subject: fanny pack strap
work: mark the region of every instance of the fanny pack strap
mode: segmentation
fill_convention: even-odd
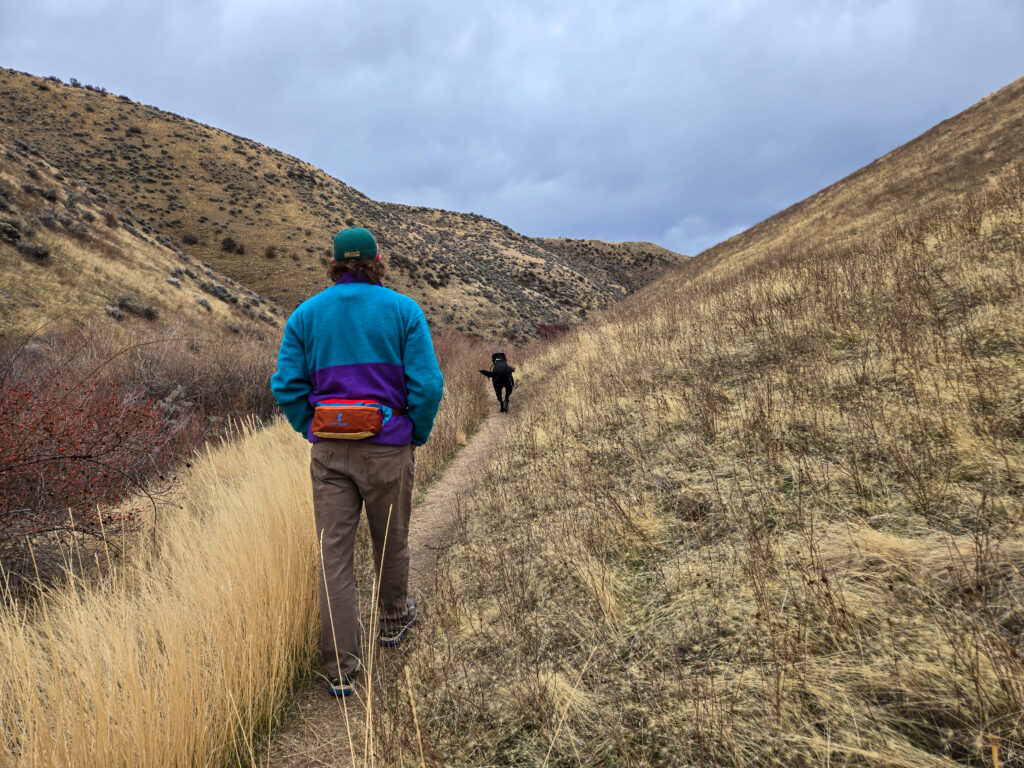
[[[380,404],[387,406],[391,411],[393,415],[408,415],[409,411],[407,407],[405,408],[395,408],[388,406],[385,402]]]

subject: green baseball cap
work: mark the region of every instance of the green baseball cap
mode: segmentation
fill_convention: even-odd
[[[333,259],[339,261],[353,259],[374,259],[379,260],[379,253],[377,244],[373,236],[367,229],[360,227],[353,227],[341,231],[334,237]]]

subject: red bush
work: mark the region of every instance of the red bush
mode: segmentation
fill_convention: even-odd
[[[167,421],[159,405],[136,390],[124,389],[112,382],[99,380],[85,384],[61,383],[55,372],[38,369],[18,375],[10,370],[0,386],[0,540],[9,541],[42,532],[69,528],[71,511],[76,529],[96,533],[101,525],[95,507],[112,504],[144,486],[145,480],[166,469],[173,457],[176,425]],[[104,518],[105,527],[132,522],[133,511]]]
[[[557,323],[555,324],[539,324],[536,329],[537,337],[541,339],[553,339],[567,332],[571,326],[566,323]]]
[[[0,334],[0,590],[17,590],[64,574],[71,529],[90,535],[128,529],[142,508],[127,509],[126,498],[148,496],[154,501],[169,490],[175,468],[207,440],[229,437],[234,423],[249,417],[265,418],[276,410],[268,383],[275,362],[276,340],[263,337],[195,339],[189,328],[165,325],[141,334],[71,321],[49,324],[20,340]],[[105,551],[116,541],[107,537]]]

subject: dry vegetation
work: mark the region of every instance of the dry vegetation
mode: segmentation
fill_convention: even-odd
[[[101,765],[157,766],[250,763],[297,679],[310,671],[318,622],[315,598],[316,543],[312,524],[307,444],[281,421],[265,430],[247,427],[241,439],[205,451],[161,500],[156,527],[122,528],[95,547],[73,535],[50,543],[63,556],[62,586],[42,589],[31,600],[8,593],[0,614],[0,654],[6,660],[0,671],[0,764],[32,766]],[[423,490],[483,416],[484,392],[475,369],[487,353],[481,345],[442,331],[434,339],[446,381],[446,393],[430,443],[417,451],[417,490]],[[369,588],[370,557],[361,558],[362,586]]]
[[[1024,174],[1018,169],[957,210],[904,221],[884,233],[823,252],[798,252],[734,275],[674,281],[532,360],[524,372],[546,380],[533,388],[516,436],[492,465],[478,495],[462,509],[464,524],[430,601],[434,611],[411,661],[420,724],[432,761],[444,765],[983,765],[1024,763],[1024,575],[1024,382]],[[408,741],[387,746],[412,762],[418,747]],[[409,717],[396,697],[394,718]]]
[[[209,338],[232,335],[260,338],[279,334],[285,313],[279,306],[178,250],[171,249],[137,231],[129,217],[115,215],[100,192],[82,181],[71,181],[41,157],[0,140],[0,255],[4,265],[0,277],[0,335],[18,335],[52,319],[94,322],[102,318],[109,333],[117,334],[116,326],[125,326],[152,332],[191,325],[194,334]]]
[[[45,157],[71,179],[82,179],[113,215],[125,218],[142,238],[180,250],[290,309],[318,288],[332,234],[345,225],[365,225],[375,232],[392,269],[392,285],[415,298],[435,323],[478,336],[529,338],[539,323],[579,322],[591,310],[603,308],[683,260],[681,256],[649,244],[608,244],[531,239],[480,215],[375,202],[315,167],[260,144],[91,87],[77,87],[0,68],[0,136],[21,152]]]
[[[419,764],[421,746],[429,765],[1015,766],[1024,764],[1024,274],[1024,168],[1002,168],[1020,152],[1021,81],[899,151],[716,249],[601,318],[539,348],[522,367],[513,434],[461,505],[455,545],[443,556],[415,644],[382,658],[373,685],[373,744],[361,757],[370,765]],[[309,669],[315,634],[314,555],[305,446],[279,424],[207,454],[178,488],[178,507],[163,514],[155,548],[145,536],[95,579],[77,548],[66,550],[66,588],[43,591],[35,601],[10,601],[1,614],[0,762],[27,765],[198,765],[258,762],[263,739],[296,677]],[[196,245],[238,235],[249,254],[262,225],[253,188],[232,188],[238,173],[276,173],[272,195],[323,207],[289,231],[295,271],[319,266],[294,246],[342,215],[385,209],[294,161],[242,140],[164,114],[157,125],[188,133],[208,175],[196,174],[197,195],[233,196]],[[104,94],[28,78],[18,86],[80,106],[123,145],[137,138],[153,191],[118,204],[139,208],[175,188],[169,135],[141,136],[156,112]],[[481,415],[486,390],[475,371],[488,350],[440,333],[436,343],[449,386],[434,438],[417,456],[420,486],[438,472]],[[409,208],[399,243],[416,243],[415,252],[455,254],[466,243],[457,214]],[[428,311],[504,300],[454,290],[435,261]],[[486,238],[486,248],[527,271],[548,267],[545,255]],[[140,235],[161,237],[163,208],[147,216]],[[90,170],[117,159],[93,146]],[[23,76],[2,72],[4,88]]]
[[[25,766],[114,765],[148,766],[224,764],[243,754],[255,728],[263,727],[283,699],[296,672],[309,658],[316,616],[314,600],[315,550],[309,523],[309,482],[300,469],[307,452],[283,424],[205,456],[182,486],[180,508],[163,520],[157,550],[140,541],[127,559],[113,562],[104,580],[80,579],[77,552],[69,552],[67,587],[49,591],[31,608],[12,601],[0,613],[0,651],[7,662],[0,669],[5,694],[0,703],[0,763]]]
[[[201,339],[188,324],[161,322],[135,327],[103,321],[73,322],[66,320],[45,325],[34,334],[0,339],[0,562],[5,570],[8,588],[18,596],[40,576],[47,582],[62,565],[59,543],[66,543],[74,517],[75,538],[95,538],[135,523],[141,504],[121,505],[126,496],[147,495],[155,502],[173,487],[173,476],[202,442],[230,434],[241,419],[269,419],[277,409],[266,383],[274,369],[276,343],[265,338],[230,334]]]
[[[696,272],[712,268],[736,271],[758,261],[781,253],[840,245],[851,237],[871,237],[891,225],[892,221],[913,211],[925,212],[949,206],[951,200],[977,191],[978,185],[999,174],[1006,165],[1019,161],[1024,130],[1024,78],[1020,78],[964,111],[819,192],[706,251],[686,266]]]

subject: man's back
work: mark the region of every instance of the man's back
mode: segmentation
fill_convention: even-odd
[[[443,382],[435,358],[426,321],[418,305],[408,297],[381,286],[344,277],[339,282],[301,304],[288,320],[273,386],[292,425],[314,443],[319,440],[307,430],[317,401],[333,398],[370,399],[399,410],[408,406],[409,415],[396,415],[371,442],[398,445],[413,442],[420,445],[427,440],[443,391]],[[312,385],[311,389],[295,379],[305,376]]]

